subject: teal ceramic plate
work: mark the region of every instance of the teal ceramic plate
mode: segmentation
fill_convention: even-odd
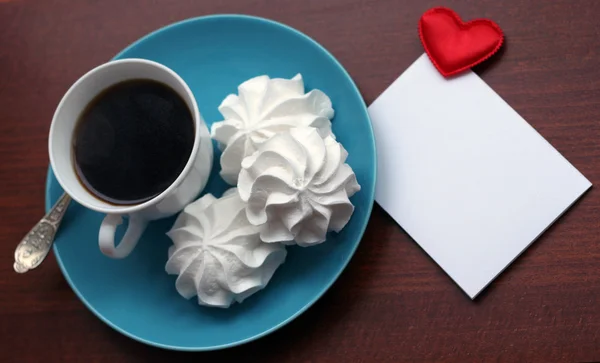
[[[164,64],[176,71],[188,84],[196,97],[200,111],[209,125],[221,119],[217,107],[227,94],[236,92],[238,84],[252,77],[264,74],[274,77],[290,78],[299,72],[304,76],[307,90],[318,88],[331,97],[336,114],[333,123],[333,131],[349,153],[348,162],[354,170],[363,189],[351,199],[356,208],[352,219],[341,233],[330,235],[325,243],[311,248],[290,247],[287,261],[276,273],[268,286],[242,303],[227,309],[199,307],[195,299],[185,300],[175,291],[175,277],[167,275],[164,270],[170,241],[165,235],[175,218],[152,222],[134,252],[125,260],[112,260],[100,254],[97,243],[98,229],[103,216],[75,204],[70,207],[56,240],[54,251],[62,272],[74,291],[87,307],[104,322],[125,335],[147,344],[169,349],[197,351],[225,348],[251,341],[282,327],[307,309],[333,284],[350,260],[362,237],[372,209],[376,171],[376,154],[372,128],[364,102],[351,78],[335,58],[316,42],[296,30],[272,21],[247,16],[224,15],[196,18],[174,24],[147,35],[124,50],[114,58],[145,58]],[[205,191],[219,196],[227,187],[218,176],[219,165],[217,152],[212,175]],[[62,191],[51,170],[47,178],[46,210],[58,199]]]

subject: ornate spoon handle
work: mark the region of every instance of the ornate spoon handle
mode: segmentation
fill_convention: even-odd
[[[53,244],[56,233],[71,200],[70,196],[64,193],[55,204],[52,208],[27,234],[18,245],[15,251],[14,258],[15,256],[14,270],[18,273],[24,273],[35,268],[41,264],[49,252]]]

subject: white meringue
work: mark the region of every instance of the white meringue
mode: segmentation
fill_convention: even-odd
[[[361,189],[349,164],[344,163],[348,154],[342,145],[329,136],[322,138],[316,128],[292,128],[275,136],[261,145],[258,151],[243,160],[238,183],[238,189],[241,199],[248,203],[246,210],[249,222],[255,225],[263,225],[261,232],[261,239],[266,242],[281,242],[303,246],[309,246],[325,241],[327,232],[331,230],[338,232],[346,225],[354,211],[354,207],[348,198]]]
[[[241,302],[246,298],[266,286],[276,269],[284,262],[286,255],[285,247],[280,244],[266,244],[259,239],[259,228],[249,223],[246,217],[245,205],[234,187],[218,200],[209,193],[186,207],[177,219],[173,227],[167,234],[175,243],[169,250],[169,258],[165,268],[167,273],[177,275],[176,288],[180,295],[188,299],[197,294],[199,305],[227,308],[235,301]]]
[[[242,159],[256,151],[261,144],[276,134],[287,130],[293,127],[309,126],[317,128],[323,137],[331,134],[331,124],[330,120],[334,115],[331,101],[328,96],[319,90],[313,90],[305,94],[302,76],[298,74],[290,80],[277,78],[271,79],[267,76],[261,76],[253,78],[241,84],[238,88],[239,95],[232,94],[227,96],[218,108],[225,120],[214,123],[211,129],[211,136],[218,141],[223,152],[221,156],[221,176],[228,184],[236,185]]]

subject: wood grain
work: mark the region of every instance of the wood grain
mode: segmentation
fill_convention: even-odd
[[[330,291],[310,310],[281,330],[258,341],[225,351],[193,354],[169,352],[142,345],[118,334],[88,312],[68,287],[52,258],[37,271],[20,277],[11,271],[14,246],[43,213],[44,183],[47,167],[47,133],[54,109],[68,86],[87,70],[107,60],[137,38],[161,26],[189,17],[215,13],[244,13],[271,18],[289,24],[315,38],[338,58],[357,82],[368,104],[423,52],[415,30],[419,16],[431,6],[450,6],[466,19],[489,16],[502,26],[508,40],[500,56],[476,69],[482,77],[539,132],[594,183],[600,182],[600,2],[593,0],[458,0],[454,1],[368,0],[311,0],[297,1],[235,0],[224,1],[16,0],[0,3],[0,211],[2,242],[0,249],[0,336],[4,362],[163,362],[171,359],[187,361],[335,362],[413,362],[417,361],[480,362],[567,362],[600,360],[600,194],[594,188],[549,230],[474,302],[470,301],[433,262],[379,207],[375,207],[366,235],[350,265]]]

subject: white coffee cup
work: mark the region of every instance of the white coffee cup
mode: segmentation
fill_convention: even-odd
[[[122,59],[101,65],[88,72],[72,85],[59,104],[53,118],[49,135],[49,153],[51,165],[55,175],[62,188],[76,201],[85,207],[106,214],[99,231],[99,245],[102,252],[111,258],[124,258],[132,252],[149,221],[171,216],[182,210],[185,206],[194,200],[205,186],[212,166],[213,152],[209,131],[199,111],[194,97],[190,89],[181,77],[168,67],[152,61],[140,59]],[[192,152],[182,172],[168,188],[152,199],[135,205],[114,205],[100,199],[89,192],[81,183],[76,175],[72,150],[72,140],[75,127],[80,115],[90,101],[102,91],[114,84],[131,79],[147,79],[157,81],[169,86],[182,97],[192,114],[195,128],[195,136]],[[118,225],[122,223],[122,216],[129,216],[129,226],[119,244],[115,246],[115,232]]]

